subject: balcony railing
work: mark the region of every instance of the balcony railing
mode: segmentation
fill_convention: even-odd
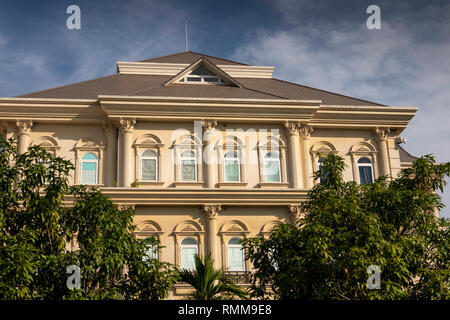
[[[250,284],[250,274],[252,274],[248,271],[226,271],[225,274],[231,278],[236,284]]]

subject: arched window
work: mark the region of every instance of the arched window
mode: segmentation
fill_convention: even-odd
[[[238,182],[241,180],[240,165],[240,161],[238,153],[234,151],[230,151],[224,154],[224,181],[227,182]]]
[[[81,166],[81,184],[84,184],[93,185],[97,184],[98,178],[98,160],[97,156],[93,153],[87,153],[82,157]]]
[[[182,268],[190,270],[195,270],[195,261],[194,257],[198,252],[198,246],[197,241],[193,238],[186,238],[181,241],[181,268]]]
[[[275,152],[269,152],[265,154],[264,159],[264,167],[265,181],[268,182],[281,182],[281,179],[280,168],[281,170],[279,153]]]
[[[317,162],[318,171],[321,172],[322,172],[322,167],[323,169],[322,163],[324,162],[325,158],[322,157],[318,159]],[[320,178],[319,181],[320,182],[321,182]]]
[[[197,163],[194,151],[188,150],[187,150],[182,153],[180,158],[181,166],[181,181],[197,181]]]
[[[245,263],[244,252],[242,247],[241,240],[241,239],[236,237],[231,239],[228,242],[228,270],[231,271],[245,271]]]
[[[147,258],[151,260],[153,259],[158,260],[158,246],[156,245],[149,245],[147,251]]]
[[[357,163],[359,175],[359,178],[360,184],[369,184],[373,183],[373,168],[371,160],[369,158],[363,157],[358,160]]]
[[[157,175],[158,173],[158,157],[157,153],[153,150],[147,150],[142,153],[141,158],[141,181],[157,181],[158,179]]]

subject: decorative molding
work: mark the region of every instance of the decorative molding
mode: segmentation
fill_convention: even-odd
[[[135,123],[136,125],[136,120],[133,118],[130,118],[126,119],[120,119],[118,123],[120,127],[120,129],[124,132],[131,132],[134,128]]]
[[[278,220],[274,220],[264,224],[264,225],[261,229],[260,234],[264,237],[268,237],[272,231],[273,228],[278,225],[283,224],[283,221]]]
[[[204,181],[177,181],[173,182],[173,187],[177,188],[182,187],[203,187],[204,183]]]
[[[122,74],[134,74],[157,75],[176,75],[180,72],[189,67],[189,64],[175,63],[140,62],[124,62],[118,61],[117,66],[118,72]],[[224,65],[216,65],[231,77],[248,78],[272,78],[274,67],[272,66],[258,66]]]
[[[301,127],[301,123],[298,121],[286,121],[283,123],[283,127],[288,135],[295,135],[299,133]]]
[[[0,123],[0,129],[2,130],[6,130],[8,127],[8,122],[3,120],[1,120]]]
[[[223,187],[244,187],[248,185],[248,183],[246,182],[241,181],[239,182],[227,182],[221,181],[217,183],[216,182],[216,186],[220,188]]]
[[[232,220],[223,224],[220,228],[219,234],[222,236],[222,241],[225,235],[226,236],[242,235],[245,239],[245,235],[249,233],[248,227],[242,222],[238,220]],[[223,241],[224,243],[227,241]]]
[[[206,120],[202,120],[202,128],[205,130],[211,130],[216,128],[217,126],[217,120],[213,120],[207,119]]]
[[[304,214],[300,205],[294,205],[292,204],[288,206],[288,210],[291,218],[292,223],[296,226],[298,226],[301,219],[304,215]]]
[[[374,130],[376,138],[379,140],[384,140],[388,139],[388,136],[390,132],[390,127],[376,127]]]
[[[287,182],[262,182],[258,183],[259,188],[269,188],[267,189],[274,188],[287,188],[289,187],[289,183]]]
[[[117,204],[117,209],[121,211],[126,210],[130,208],[133,208],[131,209],[135,210],[135,204],[130,204],[120,203],[122,204]]]
[[[204,205],[203,207],[203,211],[208,219],[216,219],[221,211],[222,210],[221,205]]]
[[[33,125],[33,121],[31,120],[17,120],[16,123],[16,125],[18,129],[18,134],[21,135],[29,135],[31,131],[31,129]]]
[[[311,134],[313,131],[313,127],[308,125],[302,125],[299,129],[299,133],[302,138],[310,138]]]
[[[154,235],[158,236],[163,233],[161,228],[160,225],[155,222],[151,220],[145,220],[137,226],[135,233],[141,235]]]
[[[103,131],[106,137],[107,136],[114,135],[116,131],[117,125],[112,122],[104,122],[102,126]]]

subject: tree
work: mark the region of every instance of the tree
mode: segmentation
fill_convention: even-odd
[[[436,164],[434,158],[428,155],[416,160],[412,167],[401,171],[397,178],[390,180],[383,176],[370,185],[359,185],[353,181],[345,183],[343,176],[345,165],[342,158],[336,155],[328,155],[322,164],[322,170],[315,172],[314,178],[321,181],[309,193],[303,208],[304,215],[298,226],[285,224],[274,228],[268,239],[254,238],[245,240],[246,256],[254,265],[255,271],[252,276],[252,297],[267,298],[269,287],[275,299],[450,299],[450,253],[449,220],[443,218],[439,219],[433,215],[434,211],[443,207],[440,196],[433,191],[443,189],[445,182],[444,178],[450,174],[450,163]],[[377,266],[381,272],[381,289],[368,290],[369,266]]]
[[[233,282],[224,272],[222,269],[215,269],[209,252],[202,261],[198,254],[194,256],[196,269],[193,271],[186,269],[182,269],[180,272],[180,280],[191,285],[194,289],[189,293],[190,298],[197,300],[212,300],[231,299],[236,296],[242,299],[247,299],[246,293],[236,285]]]
[[[73,167],[69,161],[54,156],[38,146],[30,147],[26,153],[19,155],[13,140],[5,140],[0,137],[0,224],[0,299],[108,299],[112,298],[137,299],[158,299],[166,297],[170,288],[177,280],[178,276],[176,268],[169,264],[148,257],[148,246],[158,247],[159,243],[154,238],[144,239],[137,239],[133,233],[135,229],[133,222],[134,210],[130,208],[120,210],[96,188],[87,189],[82,186],[69,186],[68,180]],[[81,289],[70,290],[67,285],[68,275],[66,271],[69,265],[79,265],[81,272]],[[68,250],[67,243],[75,240],[78,247],[75,251]],[[70,195],[74,203],[68,207],[65,202]]]

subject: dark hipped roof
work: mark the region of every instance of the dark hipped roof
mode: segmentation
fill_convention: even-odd
[[[166,86],[163,85],[174,76],[166,75],[145,75],[116,74],[108,76],[22,95],[18,97],[36,98],[96,99],[98,95],[150,96],[195,97],[260,99],[321,100],[322,104],[345,105],[360,105],[381,106],[381,104],[371,102],[334,93],[296,84],[273,78],[234,78],[244,87],[191,85],[185,84],[179,85],[173,84]],[[191,64],[205,56],[211,63],[218,65],[224,64],[245,65],[241,63],[189,51],[141,61],[142,62],[179,63]]]

